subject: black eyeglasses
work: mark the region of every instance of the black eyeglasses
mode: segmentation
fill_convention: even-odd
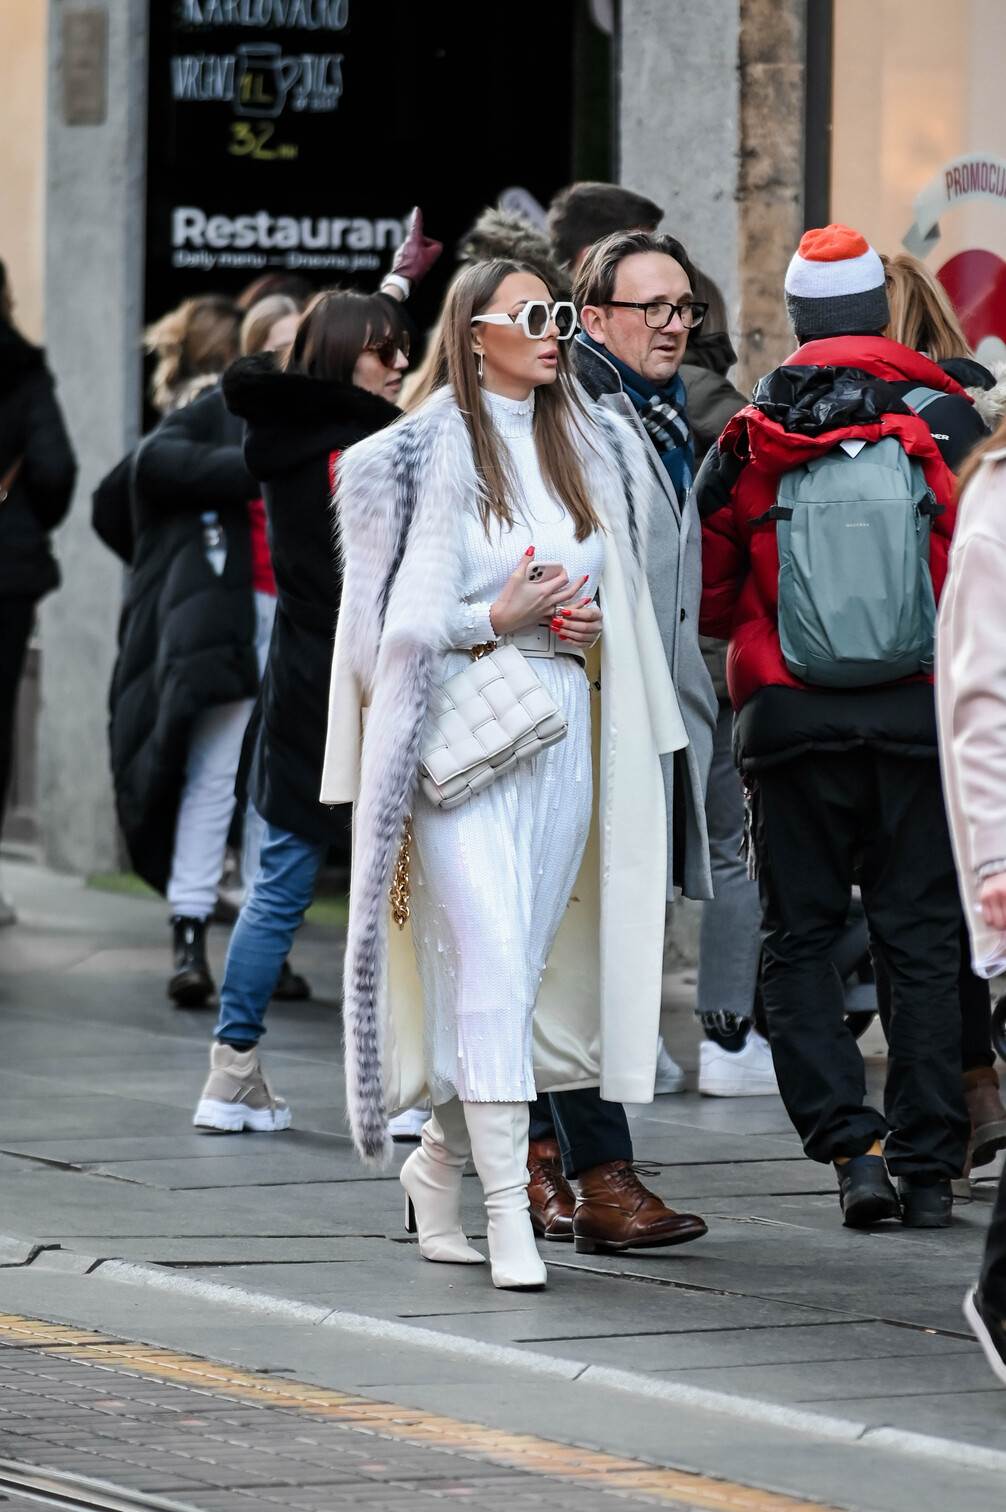
[[[690,301],[681,303],[675,303],[659,301],[645,302],[634,302],[609,300],[605,302],[606,307],[612,307],[644,310],[645,324],[650,328],[661,329],[669,324],[677,314],[683,326],[687,331],[696,328],[706,316],[709,306],[707,302]]]
[[[394,369],[399,352],[408,360],[410,345],[410,341],[408,333],[404,332],[397,336],[387,335],[377,340],[369,342],[364,346],[363,350],[372,352],[377,356],[384,366],[390,369]]]

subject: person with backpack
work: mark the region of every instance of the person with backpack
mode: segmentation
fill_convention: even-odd
[[[766,932],[763,984],[771,1047],[782,1096],[809,1158],[835,1165],[845,1224],[857,1229],[900,1217],[908,1227],[945,1227],[952,1219],[952,1182],[964,1166],[970,1125],[962,1096],[959,1005],[960,907],[940,782],[933,689],[934,624],[955,520],[954,481],[925,420],[893,386],[906,382],[971,403],[963,389],[932,360],[881,335],[890,320],[884,270],[876,251],[855,230],[835,225],[806,232],[787,272],[784,292],[800,348],[757,385],[752,403],[730,421],[696,479],[696,502],[703,521],[702,633],[729,637],[728,686],[736,716],[735,753],[748,791],[750,859],[759,879]],[[857,882],[891,990],[890,1048],[883,1114],[867,1103],[863,1059],[844,1020],[842,987],[829,958]]]

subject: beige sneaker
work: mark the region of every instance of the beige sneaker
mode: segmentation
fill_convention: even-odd
[[[284,1100],[274,1095],[261,1068],[255,1047],[241,1053],[228,1044],[216,1042],[211,1049],[211,1072],[203,1089],[193,1120],[194,1126],[201,1131],[227,1133],[244,1131],[273,1132],[285,1130],[291,1125],[292,1112]]]

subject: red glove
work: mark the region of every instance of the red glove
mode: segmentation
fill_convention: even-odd
[[[422,212],[417,205],[411,213],[405,238],[395,253],[391,269],[392,273],[409,280],[413,285],[421,281],[443,252],[443,243],[424,236]]]

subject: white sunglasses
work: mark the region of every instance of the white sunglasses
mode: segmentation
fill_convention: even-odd
[[[550,307],[545,300],[533,300],[527,302],[518,314],[498,313],[485,314],[472,317],[472,323],[485,323],[497,325],[514,324],[520,326],[527,338],[537,340],[545,339],[554,322],[557,329],[557,336],[560,341],[569,340],[575,333],[578,322],[577,310],[571,301],[558,301]]]

